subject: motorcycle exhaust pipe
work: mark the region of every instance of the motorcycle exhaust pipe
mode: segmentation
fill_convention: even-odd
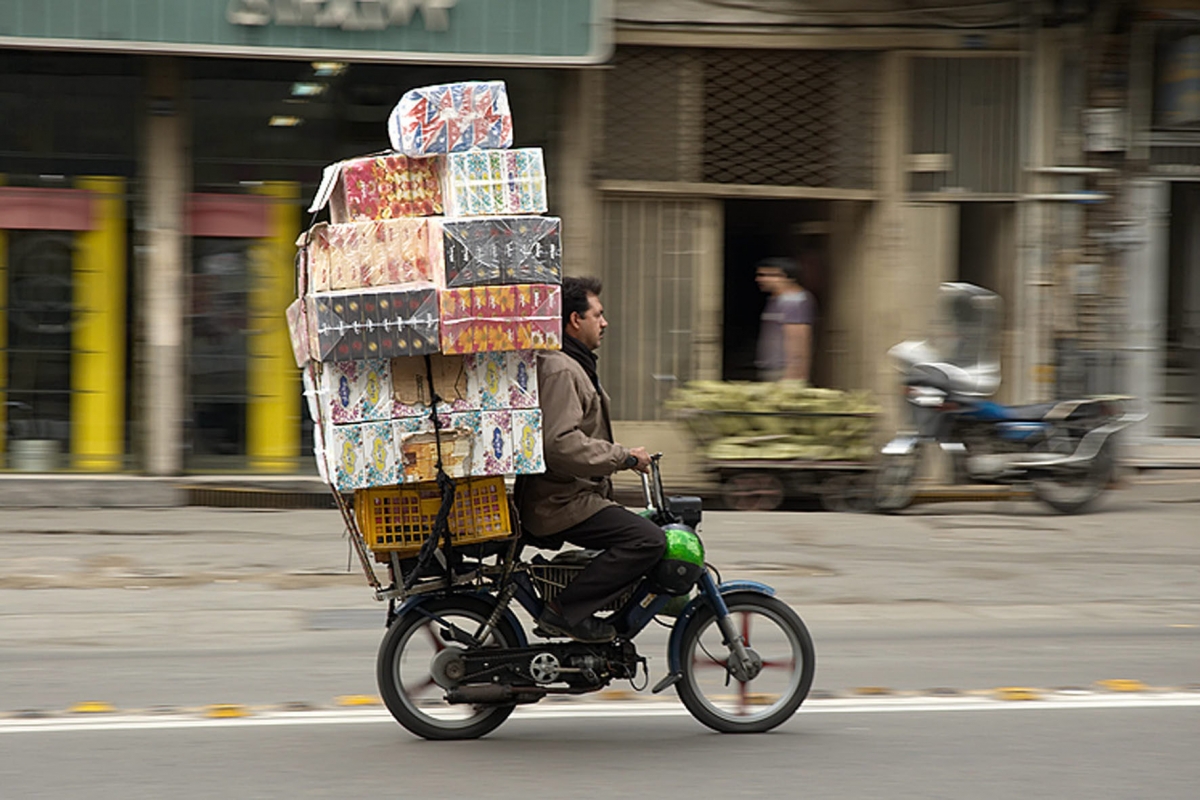
[[[448,703],[457,704],[501,705],[518,703],[534,703],[542,699],[547,693],[544,689],[532,687],[517,687],[501,684],[482,684],[456,687],[447,691],[444,697]]]

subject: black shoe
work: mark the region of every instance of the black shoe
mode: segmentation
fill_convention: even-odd
[[[558,636],[570,638],[581,643],[608,643],[616,637],[616,630],[612,625],[592,615],[572,627],[562,615],[547,607],[538,618],[535,634],[549,638]]]

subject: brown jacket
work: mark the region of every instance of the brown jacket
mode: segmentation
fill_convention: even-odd
[[[519,476],[515,490],[522,526],[534,536],[551,536],[580,523],[607,507],[614,505],[610,475],[624,467],[630,450],[613,442],[608,395],[596,388],[581,365],[563,351],[542,351],[537,364],[539,403],[543,414],[545,474]]]

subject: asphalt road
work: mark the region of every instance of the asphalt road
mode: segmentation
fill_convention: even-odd
[[[6,797],[83,797],[105,800],[177,798],[340,798],[352,796],[525,798],[536,795],[566,798],[633,797],[980,798],[1194,798],[1200,767],[1195,757],[1199,707],[1076,709],[1011,705],[990,711],[832,709],[815,703],[773,734],[738,737],[711,733],[685,716],[616,712],[600,719],[553,711],[534,718],[515,716],[491,737],[476,742],[432,743],[413,739],[387,720],[251,726],[225,722],[208,727],[132,728],[119,730],[6,732],[0,724],[0,781]]]
[[[336,797],[368,793],[446,796],[461,791],[506,797],[539,793],[589,798],[613,791],[641,796],[800,794],[818,797],[1193,797],[1200,770],[1193,755],[1200,736],[1200,542],[1194,520],[1200,484],[1191,479],[1145,481],[1108,499],[1097,513],[1063,518],[1029,503],[928,506],[894,517],[823,514],[709,514],[703,531],[710,558],[730,577],[767,581],[807,620],[816,645],[818,670],[812,699],[790,723],[767,737],[710,735],[670,698],[617,703],[611,695],[576,706],[541,704],[479,743],[433,744],[415,740],[376,708],[340,709],[335,697],[376,694],[373,666],[384,614],[356,572],[346,573],[346,548],[333,512],[251,512],[205,509],[0,511],[0,797]],[[662,674],[662,632],[638,640],[655,679]],[[994,701],[997,687],[1034,687],[1046,701]],[[212,721],[203,715],[210,704],[240,704],[250,718]],[[71,711],[84,700],[111,704],[109,714]]]

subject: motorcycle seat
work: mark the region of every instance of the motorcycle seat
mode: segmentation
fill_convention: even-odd
[[[1059,403],[1051,402],[1049,403],[1044,403],[1016,406],[1009,406],[1005,408],[1005,415],[1008,420],[1013,421],[1040,421],[1046,418],[1050,411],[1057,407]]]

